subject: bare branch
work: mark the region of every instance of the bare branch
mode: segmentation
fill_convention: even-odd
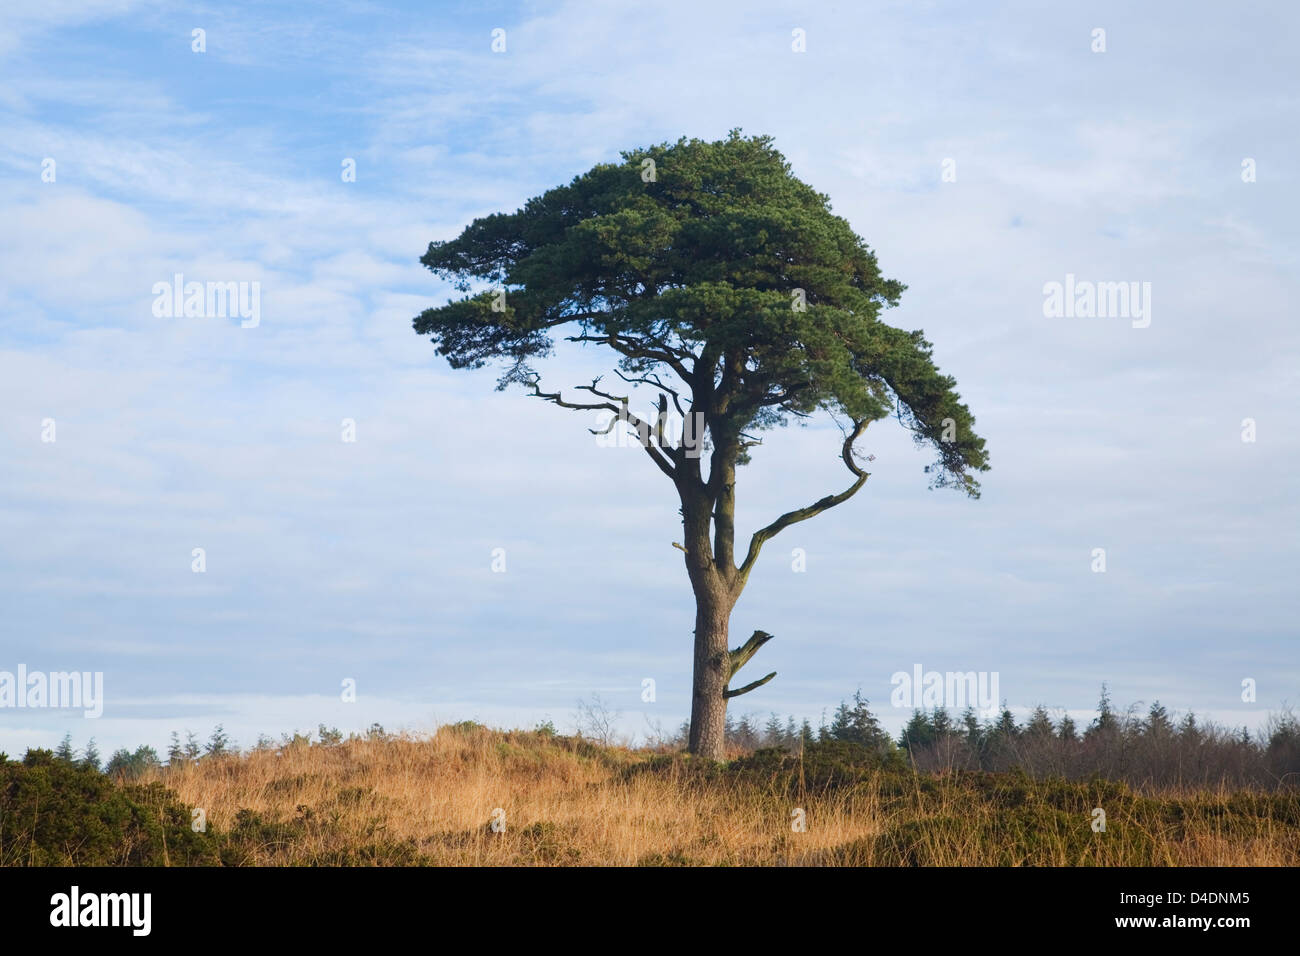
[[[728,699],[742,695],[751,691],[767,683],[777,676],[777,672],[772,672],[764,677],[745,686],[735,690],[728,689],[724,690],[723,697]]]
[[[629,377],[616,369],[615,374],[625,381],[632,384],[647,384],[659,389],[672,396],[677,412],[685,418],[686,414],[681,403],[679,391],[662,382],[659,376],[650,373],[638,378]]]
[[[609,395],[596,389],[595,386],[599,379],[594,380],[592,386],[577,386],[581,390],[587,390],[610,401],[595,403],[575,403],[564,401],[560,392],[548,393],[541,391],[539,377],[535,375],[523,383],[533,390],[533,395],[564,408],[589,411],[600,410],[608,410],[615,413],[619,420],[624,420],[637,430],[639,435],[649,435],[649,427],[627,409],[628,399]],[[640,443],[659,469],[676,483],[677,473],[674,466],[649,440]],[[610,429],[602,431],[587,429],[593,434],[606,434]]]
[[[760,630],[755,630],[752,636],[742,646],[729,650],[726,658],[727,670],[727,682],[745,665],[764,644],[773,639],[773,635]],[[760,679],[735,690],[724,687],[723,698],[727,699],[747,693],[767,683],[777,675],[775,671]]]
[[[606,344],[630,358],[646,358],[661,362],[672,368],[685,383],[691,381],[691,375],[683,363],[683,359],[687,357],[695,358],[693,353],[675,350],[663,343],[656,343],[659,347],[654,349],[639,341],[621,340],[613,333],[601,336],[595,336],[584,333],[579,335],[567,337],[566,340],[572,342],[590,342],[596,344]]]
[[[617,396],[600,390],[595,387],[601,379],[598,377],[593,380],[591,385],[576,386],[575,389],[588,391],[593,394],[611,401],[618,402],[625,409],[627,408],[630,400],[629,396]],[[628,415],[629,419],[634,417],[629,411]]]
[[[853,444],[869,424],[869,420],[854,421],[854,426],[843,442],[841,458],[857,480],[847,489],[839,494],[826,496],[810,506],[785,513],[770,524],[753,534],[746,559],[739,569],[738,580],[743,583],[753,566],[764,543],[789,526],[813,517],[849,499],[862,487],[869,476],[853,459]]]
[[[762,646],[773,638],[772,634],[759,630],[755,630],[752,636],[740,647],[728,651],[728,679],[747,663]]]

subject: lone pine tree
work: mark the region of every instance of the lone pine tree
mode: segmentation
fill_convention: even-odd
[[[722,757],[727,700],[771,681],[775,673],[733,690],[729,681],[772,635],[757,630],[742,646],[728,650],[729,618],[765,543],[784,529],[840,505],[858,492],[869,477],[853,448],[869,424],[892,414],[939,457],[927,470],[933,487],[954,487],[976,498],[975,472],[987,470],[987,454],[951,378],[937,371],[922,331],[903,331],[879,320],[881,308],[896,305],[905,286],[881,276],[874,254],[845,220],[831,213],[829,199],[796,178],[769,136],[745,137],[735,130],[722,141],[681,140],[623,154],[623,163],[602,164],[526,203],[522,210],[475,219],[455,240],[432,242],[420,261],[464,296],[419,314],[413,324],[455,368],[478,368],[493,360],[506,363],[497,388],[517,383],[560,408],[612,413],[610,427],[633,430],[654,465],[672,482],[681,504],[684,559],[696,606],[690,751],[716,760]],[[847,488],[778,517],[755,532],[738,558],[735,543],[736,468],[747,463],[758,432],[820,411],[842,423],[841,457],[853,480]],[[594,400],[572,401],[544,388],[532,362],[551,353],[559,329],[566,341],[606,347],[617,355],[615,373],[623,382],[657,392],[657,411],[643,419],[629,410],[630,399],[601,387],[601,379],[576,387]]]

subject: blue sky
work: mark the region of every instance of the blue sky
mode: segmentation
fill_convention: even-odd
[[[910,286],[888,322],[924,331],[974,413],[993,460],[979,502],[926,488],[925,455],[886,421],[865,441],[873,478],[855,500],[770,542],[732,621],[738,637],[760,627],[778,636],[749,667],[780,675],[732,710],[818,717],[859,686],[892,730],[908,715],[889,706],[890,675],[904,669],[997,671],[1001,694],[1018,714],[1039,703],[1089,720],[1103,680],[1118,703],[1153,701],[1251,727],[1300,693],[1296,648],[1297,281],[1294,54],[1300,15],[1288,5],[1004,3],[994,12],[941,3],[198,4],[65,0],[0,15],[0,670],[103,670],[107,703],[98,721],[64,711],[0,710],[0,750],[95,737],[104,751],[223,724],[239,742],[319,725],[427,728],[446,720],[571,726],[576,700],[598,693],[622,713],[626,733],[677,726],[689,711],[692,612],[672,488],[636,448],[598,448],[582,417],[494,387],[494,372],[453,372],[409,326],[413,315],[453,293],[417,264],[429,240],[450,238],[474,217],[508,209],[627,149],[687,136],[718,139],[733,127],[768,135],[877,252],[884,273]],[[741,535],[846,484],[833,425],[775,431],[737,482]],[[152,285],[179,272],[194,280],[260,282],[261,322],[154,317]],[[1066,278],[1151,283],[1151,320],[1045,317],[1043,286]],[[542,370],[547,386],[579,385],[607,367],[591,350],[562,352]],[[191,572],[192,548],[205,548],[207,571]],[[491,572],[492,549],[505,548],[507,572]],[[357,681],[357,702],[339,700],[344,678]],[[1244,678],[1257,680],[1257,702],[1240,700]],[[1093,548],[1106,549],[1106,573],[1092,572]],[[41,442],[43,420],[56,420],[57,441]],[[645,677],[656,680],[656,702],[640,700]],[[807,553],[807,571],[792,571],[791,549]],[[491,51],[494,28],[506,30],[506,52]]]

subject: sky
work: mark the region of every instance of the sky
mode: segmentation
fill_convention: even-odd
[[[0,751],[95,739],[102,753],[222,726],[239,744],[318,727],[426,730],[452,720],[573,729],[578,702],[598,693],[627,735],[674,731],[689,714],[693,612],[673,488],[636,446],[600,447],[583,416],[495,386],[497,370],[452,371],[410,320],[456,293],[417,262],[428,245],[635,148],[686,138],[763,133],[876,251],[883,273],[909,286],[885,322],[923,331],[972,412],[992,458],[979,501],[927,487],[927,456],[894,421],[875,425],[859,448],[875,457],[867,487],[851,501],[770,541],[731,622],[735,643],[757,628],[776,635],[744,672],[779,676],[730,709],[819,720],[858,688],[893,732],[911,713],[889,700],[897,671],[989,672],[1017,716],[1039,705],[1089,721],[1104,681],[1120,707],[1154,702],[1240,728],[1300,699],[1297,653],[1297,271],[1297,8],[1287,3],[655,3],[195,3],[50,0],[0,12],[0,670],[103,672],[104,712],[0,707]],[[738,542],[781,513],[848,486],[833,422],[771,431],[737,481]],[[154,287],[179,273],[188,281],[259,283],[258,319],[156,315]],[[1144,291],[1144,316],[1049,315],[1046,287],[1129,281]],[[598,350],[571,346],[540,366],[545,386],[569,389],[613,368]]]

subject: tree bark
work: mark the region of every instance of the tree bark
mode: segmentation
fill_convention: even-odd
[[[692,703],[689,740],[689,750],[693,755],[721,761],[725,755],[725,720],[727,700],[724,696],[730,676],[728,649],[729,618],[736,601],[724,568],[715,558],[711,531],[714,518],[712,497],[704,487],[683,488],[682,505],[685,561],[696,604]]]
[[[725,723],[727,700],[724,695],[730,675],[728,652],[729,620],[733,601],[705,581],[704,586],[696,590],[696,614],[693,688],[689,748],[692,754],[714,760],[723,760],[725,755]]]

